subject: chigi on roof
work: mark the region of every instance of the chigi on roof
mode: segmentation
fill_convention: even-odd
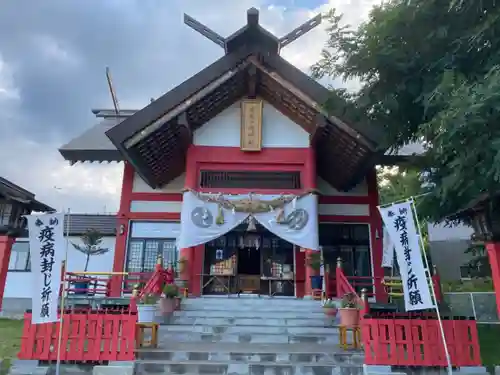
[[[73,163],[80,161],[129,161],[142,178],[154,189],[163,186],[184,173],[187,148],[192,144],[193,132],[243,97],[260,97],[298,124],[309,133],[311,145],[316,149],[318,174],[330,184],[340,190],[347,190],[357,184],[372,165],[384,163],[382,159],[385,150],[380,148],[383,135],[380,130],[365,123],[347,124],[333,114],[327,113],[322,106],[331,95],[328,89],[280,57],[280,50],[322,22],[320,14],[280,39],[259,25],[259,11],[252,7],[247,13],[247,24],[226,39],[187,15],[184,20],[186,24],[223,48],[225,52],[224,56],[142,109],[121,111],[117,114],[110,110],[93,110],[94,114],[103,119],[100,123],[62,147],[60,151],[64,158]]]

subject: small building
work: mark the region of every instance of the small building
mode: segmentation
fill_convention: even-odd
[[[331,92],[280,56],[280,49],[300,35],[296,30],[283,38],[276,37],[260,26],[258,10],[251,8],[247,15],[247,24],[228,38],[224,38],[205,27],[198,28],[204,35],[224,48],[224,55],[212,64],[140,110],[93,110],[99,123],[60,148],[61,155],[70,162],[123,162],[124,170],[113,266],[113,271],[151,271],[159,254],[173,260],[176,246],[180,244],[180,257],[187,265],[183,276],[192,295],[249,291],[303,297],[312,293],[310,277],[315,272],[305,259],[313,250],[322,250],[327,272],[334,271],[337,258],[342,257],[347,275],[382,278],[382,222],[377,210],[378,196],[375,165],[394,165],[400,159],[384,155],[381,132],[369,124],[345,121],[342,113],[327,114],[323,106],[331,96]],[[305,33],[322,19],[317,17],[303,26]],[[113,294],[120,294],[121,279],[113,284]],[[374,292],[377,297],[384,294],[383,288],[376,284]]]
[[[0,311],[2,308],[2,302],[5,295],[6,280],[8,275],[8,269],[12,258],[11,253],[14,241],[25,232],[26,222],[24,215],[28,215],[34,212],[53,212],[53,208],[41,202],[35,198],[35,194],[0,176]]]
[[[116,215],[104,214],[72,214],[65,216],[65,226],[68,230],[68,253],[66,270],[72,272],[79,272],[84,271],[87,259],[85,254],[75,249],[74,245],[82,246],[82,236],[89,230],[96,230],[102,237],[102,241],[99,247],[108,250],[101,255],[91,256],[87,266],[87,271],[109,271],[113,269],[114,255],[114,250],[116,239]],[[25,285],[32,285],[32,275],[28,232],[25,228],[15,240],[12,247],[4,292],[3,311],[10,312],[21,312],[31,308],[32,290]]]

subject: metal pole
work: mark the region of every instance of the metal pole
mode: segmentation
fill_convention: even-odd
[[[57,351],[57,359],[56,364],[55,375],[60,375],[61,353],[62,342],[63,322],[64,311],[65,299],[65,286],[67,269],[68,261],[69,237],[70,223],[70,209],[67,210],[66,231],[66,235],[65,258],[64,263],[65,261],[65,266],[63,275],[61,283],[62,292],[61,297],[60,318],[59,325],[60,323],[59,329],[59,333]],[[66,348],[66,342],[65,345]]]
[[[409,200],[416,223],[417,231],[419,237],[419,241],[424,255],[424,259],[427,272],[428,276],[429,276],[428,281],[430,285],[431,293],[432,297],[434,301],[434,305],[437,316],[445,352],[447,363],[448,374],[452,375],[453,373],[450,356],[448,349],[443,325],[436,297],[435,289],[434,284],[430,276],[430,273],[428,257],[424,245],[421,230],[415,205],[414,199],[412,196]],[[427,274],[426,279],[427,281]]]

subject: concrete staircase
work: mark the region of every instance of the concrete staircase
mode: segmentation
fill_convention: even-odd
[[[358,351],[344,351],[338,347],[338,331],[335,321],[324,316],[319,301],[278,298],[269,298],[243,295],[239,298],[217,297],[207,297],[184,300],[182,310],[175,313],[168,324],[162,325],[160,329],[158,349],[141,349],[135,367],[135,374],[183,374],[190,375],[201,374],[234,375],[361,375],[364,356]]]

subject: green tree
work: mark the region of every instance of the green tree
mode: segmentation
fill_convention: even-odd
[[[393,0],[373,8],[367,21],[354,30],[341,25],[341,17],[332,10],[326,17],[330,24],[328,40],[320,60],[312,68],[313,76],[319,78],[326,76],[361,80],[362,86],[357,94],[333,89],[331,101],[325,104],[327,109],[350,121],[368,121],[373,126],[384,127],[386,136],[385,146],[396,148],[413,141],[424,141],[426,148],[425,163],[430,167],[424,179],[431,188],[419,208],[419,212],[435,222],[460,209],[481,192],[498,190],[500,177],[500,7],[492,0],[474,1],[424,0]]]
[[[101,255],[107,253],[110,249],[101,247],[103,237],[100,232],[94,229],[88,229],[81,237],[82,245],[80,245],[73,243],[72,244],[75,249],[83,253],[86,257],[86,261],[84,269],[85,273],[88,269],[89,262],[91,256]]]

